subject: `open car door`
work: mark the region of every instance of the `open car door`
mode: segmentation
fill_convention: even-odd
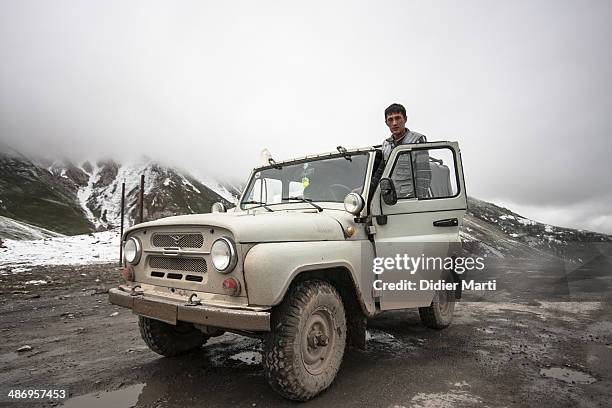
[[[428,289],[421,289],[422,281],[435,281],[445,278],[444,263],[460,252],[459,227],[468,206],[459,147],[457,142],[436,142],[397,146],[392,152],[386,164],[382,178],[373,196],[370,206],[374,229],[374,242],[376,257],[384,270],[375,276],[374,280],[381,280],[373,287],[373,295],[382,310],[430,306],[435,291]],[[382,289],[382,283],[398,284],[401,289]]]

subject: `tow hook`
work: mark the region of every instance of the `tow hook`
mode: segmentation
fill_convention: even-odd
[[[142,290],[137,292],[136,289],[141,287],[140,285],[136,285],[132,287],[131,286],[130,296],[136,296],[143,295],[143,291]]]
[[[194,294],[191,294],[187,302],[186,304],[185,302],[185,306],[196,306],[201,305],[201,301],[198,297],[197,299],[197,294],[193,293]],[[195,296],[195,301],[194,299]]]

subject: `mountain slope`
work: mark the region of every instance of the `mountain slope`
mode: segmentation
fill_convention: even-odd
[[[554,226],[537,222],[521,216],[507,209],[488,202],[469,197],[468,202],[468,211],[463,221],[461,236],[465,246],[471,253],[500,257],[504,257],[509,255],[521,257],[556,257],[569,260],[578,260],[586,253],[597,252],[597,246],[612,244],[612,236],[594,232]]]
[[[236,199],[232,189],[208,178],[204,183],[184,171],[157,163],[145,157],[133,163],[120,164],[112,160],[92,161],[75,164],[68,160],[31,159],[5,146],[0,146],[0,215],[16,221],[63,234],[72,235],[109,229],[120,226],[121,183],[126,182],[125,226],[133,225],[139,219],[139,198],[140,176],[145,175],[144,220],[150,220],[172,215],[210,212],[213,203],[219,201],[231,206]],[[9,238],[8,227],[0,232],[0,238]]]
[[[137,162],[123,165],[118,165],[112,161],[100,162],[91,165],[85,170],[89,177],[87,185],[79,189],[78,198],[87,216],[97,229],[106,229],[119,226],[121,219],[121,184],[125,181],[125,219],[126,225],[133,225],[139,219],[139,204],[140,176],[144,175],[145,180],[144,199],[144,220],[152,220],[172,215],[210,212],[213,203],[219,201],[229,205],[231,201],[223,197],[218,193],[186,173],[172,168],[163,166],[148,159],[144,158]]]
[[[33,163],[30,159],[14,151],[0,152],[0,215],[63,234],[72,234],[85,233],[92,230],[92,224],[83,216],[81,206],[75,201],[76,189],[73,184],[59,178]]]
[[[0,216],[0,238],[4,239],[19,240],[35,240],[61,236],[61,234],[38,227],[22,222],[11,219],[6,217]]]

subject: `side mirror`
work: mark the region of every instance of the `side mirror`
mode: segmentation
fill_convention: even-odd
[[[395,205],[397,202],[397,194],[392,180],[388,178],[382,178],[380,181],[380,189],[382,197],[384,201],[387,205]]]

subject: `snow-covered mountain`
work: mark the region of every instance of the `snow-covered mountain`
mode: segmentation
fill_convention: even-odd
[[[4,148],[0,152],[0,215],[24,225],[30,224],[30,229],[40,228],[67,235],[79,234],[110,229],[120,225],[121,183],[126,182],[125,225],[130,226],[138,220],[140,176],[145,175],[144,210],[144,220],[150,220],[172,215],[209,212],[213,203],[219,201],[231,206],[239,193],[232,187],[221,183],[209,177],[204,180],[197,179],[185,171],[161,164],[145,157],[131,163],[118,163],[112,160],[86,161],[78,164],[66,159],[53,161],[46,159],[27,157],[15,151]],[[4,228],[0,230],[0,238],[9,238],[7,219]]]
[[[111,160],[84,163],[67,171],[65,167],[56,162],[47,169],[56,176],[69,179],[78,185],[76,198],[88,220],[94,225],[96,230],[104,230],[121,225],[121,184],[125,182],[126,205],[125,214],[126,225],[131,225],[137,220],[139,212],[139,202],[140,178],[143,174],[145,180],[144,199],[144,220],[151,220],[171,215],[208,212],[213,203],[219,201],[229,204],[235,201],[235,194],[219,183],[211,179],[205,184],[184,171],[162,165],[144,157],[132,163],[119,164]]]
[[[508,209],[469,196],[468,201],[468,211],[463,220],[461,235],[464,246],[470,253],[498,257],[517,256],[551,258],[550,257],[579,261],[586,253],[596,253],[603,245],[609,248],[612,241],[612,236],[595,232],[548,225],[524,217]]]

